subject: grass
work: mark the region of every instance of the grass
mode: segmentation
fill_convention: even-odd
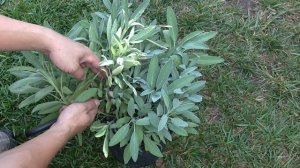
[[[210,54],[222,56],[226,60],[223,64],[211,67],[201,67],[204,78],[208,81],[206,89],[202,93],[205,99],[198,114],[203,122],[199,127],[200,135],[186,138],[177,138],[166,147],[164,160],[166,167],[235,167],[243,168],[258,167],[298,167],[300,163],[300,48],[300,3],[295,0],[263,0],[257,1],[246,8],[235,0],[228,1],[196,0],[189,1],[169,0],[164,1],[155,1],[147,11],[148,18],[156,19],[161,23],[166,21],[165,15],[166,7],[171,6],[175,9],[178,16],[181,35],[195,30],[218,31],[217,37],[210,42]],[[14,18],[38,24],[42,24],[45,19],[60,33],[66,33],[72,25],[88,12],[102,9],[99,0],[89,0],[85,1],[75,0],[66,1],[52,0],[18,0],[6,0],[5,4],[0,7],[0,14]],[[27,129],[37,124],[41,116],[31,115],[29,109],[20,110],[15,107],[23,98],[9,93],[7,88],[15,79],[7,71],[11,66],[24,64],[24,59],[20,57],[18,53],[0,53],[0,95],[1,99],[0,114],[0,126],[4,125],[13,130],[17,134],[22,134]],[[50,167],[123,167],[112,158],[105,159],[101,152],[101,141],[94,138],[92,134],[86,132],[84,138],[85,138],[83,146],[79,146],[76,140],[71,140],[52,162]]]

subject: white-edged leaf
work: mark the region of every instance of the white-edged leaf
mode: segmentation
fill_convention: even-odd
[[[154,103],[160,99],[161,97],[161,93],[159,92],[157,92],[153,94],[152,93],[151,98],[152,102]]]
[[[202,96],[194,94],[189,96],[188,95],[188,99],[196,103],[198,103],[202,101]]]
[[[100,137],[104,136],[105,132],[106,134],[107,128],[109,126],[106,125],[102,127],[95,135],[96,138],[100,138]]]
[[[121,73],[124,67],[124,65],[121,65],[119,66],[112,71],[112,75],[117,75]]]
[[[112,60],[102,60],[99,65],[102,66],[108,66],[114,64],[114,61]]]
[[[108,132],[107,130],[106,135],[104,141],[102,150],[105,157],[107,158],[108,156],[108,150],[109,152],[108,145],[109,137],[108,136]]]

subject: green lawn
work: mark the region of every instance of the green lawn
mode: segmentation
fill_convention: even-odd
[[[210,55],[221,55],[226,61],[218,66],[201,67],[204,79],[208,81],[206,89],[202,93],[204,101],[198,114],[203,122],[199,127],[200,135],[186,138],[174,138],[175,140],[167,145],[163,159],[166,167],[237,167],[242,168],[259,167],[299,167],[300,163],[300,2],[296,0],[257,0],[249,5],[245,4],[246,0],[155,0],[147,11],[147,16],[153,19],[155,18],[161,23],[165,23],[166,6],[172,6],[177,13],[181,35],[195,30],[216,31],[220,32],[209,44],[211,48]],[[46,19],[59,33],[66,33],[71,27],[75,23],[90,12],[102,9],[100,0],[0,0],[4,4],[0,6],[0,14],[41,25]],[[9,93],[8,87],[15,79],[6,71],[13,66],[24,64],[24,60],[19,53],[2,53],[0,55],[0,126],[4,125],[13,130],[15,134],[23,134],[24,130],[36,125],[39,121],[40,116],[31,114],[29,109],[18,109],[17,104],[25,98]],[[50,167],[124,167],[112,158],[105,159],[102,153],[102,141],[94,138],[92,134],[88,132],[84,134],[84,146],[79,146],[77,140],[71,140],[57,157],[53,161]],[[21,135],[20,140],[26,140]]]

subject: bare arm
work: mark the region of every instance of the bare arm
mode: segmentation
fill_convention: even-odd
[[[77,133],[82,131],[93,121],[95,116],[97,112],[97,108],[99,104],[99,100],[91,100],[85,103],[79,103],[73,104],[65,108],[61,113],[59,117],[57,122],[47,131],[39,136],[21,145],[0,155],[0,160],[1,166],[9,168],[38,168],[47,167],[47,166],[51,160],[56,154],[67,142],[71,138]]]
[[[19,51],[30,50],[39,51],[44,53],[49,56],[52,61],[57,67],[66,72],[71,74],[79,79],[84,79],[84,74],[83,67],[88,67],[92,69],[95,73],[101,72],[99,65],[99,59],[90,49],[83,45],[65,37],[62,35],[50,29],[41,26],[20,21],[16,20],[0,15],[0,51]]]

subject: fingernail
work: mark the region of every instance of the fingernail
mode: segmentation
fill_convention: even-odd
[[[100,101],[99,100],[95,100],[95,103],[98,107],[100,105]]]

